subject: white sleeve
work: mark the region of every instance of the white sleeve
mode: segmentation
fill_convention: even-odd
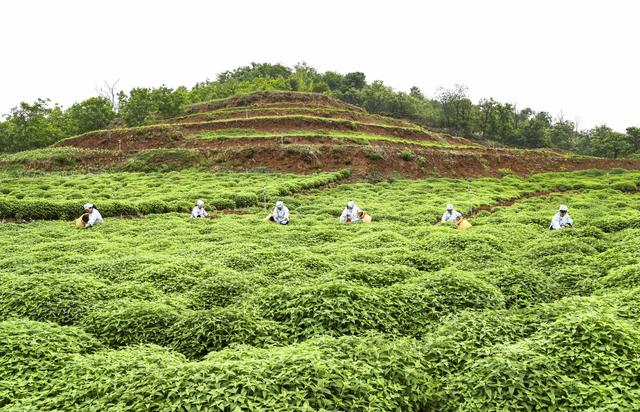
[[[567,218],[565,224],[571,224],[569,225],[573,226],[573,221],[571,217],[567,215]]]
[[[203,208],[202,212],[202,216],[205,217],[209,216],[208,215],[207,211]]]
[[[552,229],[556,229],[554,230],[560,229],[560,224],[559,222],[560,218],[558,214],[556,214],[552,219],[550,226]]]
[[[284,220],[289,220],[289,209],[286,207],[284,207]]]
[[[340,217],[340,221],[342,222],[345,222],[347,220],[348,210],[349,209],[345,208],[342,213]]]
[[[89,219],[87,223],[88,226],[92,226],[95,225],[100,216],[95,210],[89,215]]]
[[[193,218],[197,218],[198,217],[197,210],[197,206],[193,208],[192,211],[191,217]]]
[[[447,213],[444,213],[442,217],[441,222],[446,222],[448,220],[447,217]]]

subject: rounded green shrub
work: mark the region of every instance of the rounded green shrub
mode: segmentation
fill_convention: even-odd
[[[285,326],[273,321],[263,320],[243,309],[227,308],[218,308],[209,310],[186,312],[177,323],[170,328],[169,346],[190,358],[199,358],[210,352],[220,350],[232,344],[243,344],[255,346],[263,346],[286,343],[288,339]]]
[[[193,308],[208,309],[216,307],[223,307],[237,302],[248,294],[267,283],[264,277],[257,275],[243,275],[237,272],[230,270],[219,272],[199,281],[192,289],[190,295],[190,300]]]
[[[286,286],[274,285],[264,288],[252,295],[251,303],[262,317],[286,324],[291,335],[298,337],[310,337],[322,334],[326,334],[335,336],[361,334],[369,330],[375,330],[383,332],[394,332],[398,325],[390,312],[389,299],[369,288],[342,281],[334,281],[306,286]]]
[[[144,343],[151,343],[165,346],[171,342],[171,328],[182,318],[181,311],[164,303],[128,300],[115,300],[109,302],[102,307],[95,309],[82,319],[81,324],[86,331],[94,335],[102,342],[111,347],[116,347]]]
[[[596,282],[597,287],[604,289],[627,288],[631,289],[640,286],[640,264],[625,266],[614,269],[607,275],[598,279]]]
[[[91,353],[99,349],[101,345],[95,338],[78,328],[74,327],[60,326],[55,324],[24,320],[0,321],[0,407],[10,404],[20,398],[30,396],[42,390],[46,384],[57,377],[56,373],[73,359],[73,355]]]
[[[106,285],[100,281],[88,276],[80,275],[42,274],[40,275],[6,275],[0,276],[0,316],[4,319],[11,317],[23,317],[38,321],[50,321],[64,325],[73,324],[91,310],[106,294]]]
[[[379,264],[350,263],[350,264],[338,267],[326,276],[330,279],[342,279],[353,282],[357,282],[369,287],[382,287],[387,286],[404,281],[410,278],[420,275],[420,271],[410,266]]]
[[[385,291],[391,302],[393,318],[397,320],[403,334],[420,336],[438,320],[447,315],[466,309],[499,309],[505,307],[505,299],[498,288],[468,273],[456,271],[446,270],[435,273],[429,273],[389,287]]]
[[[555,300],[560,295],[560,287],[554,279],[541,272],[519,266],[505,266],[497,268],[491,269],[482,272],[478,276],[483,279],[499,288],[504,297],[507,308],[512,307],[522,307]]]

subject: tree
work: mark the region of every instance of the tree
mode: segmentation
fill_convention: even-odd
[[[117,86],[119,79],[114,82],[115,83],[110,83],[105,80],[102,87],[96,87],[96,91],[99,97],[101,97],[109,101],[111,105],[111,109],[115,111],[117,110],[118,96]]]
[[[68,123],[67,134],[71,135],[80,134],[94,130],[104,129],[115,118],[115,114],[111,101],[104,97],[92,97],[82,102],[74,104],[65,112],[68,119]]]
[[[628,143],[631,147],[633,152],[636,153],[640,152],[640,127],[628,127],[626,130],[626,134]]]
[[[25,102],[20,103],[19,107],[14,107],[11,111],[3,125],[0,135],[0,151],[13,152],[47,146],[65,137],[64,129],[66,128],[65,117],[59,105],[50,106],[50,99],[37,99],[34,103],[30,104]]]
[[[501,104],[497,102],[494,109],[496,114],[495,121],[495,131],[490,132],[494,135],[499,138],[499,140],[506,144],[515,144],[517,140],[517,133],[515,107],[509,103]]]
[[[289,78],[292,73],[291,69],[281,64],[259,63],[252,62],[249,66],[243,66],[231,71],[227,71],[220,73],[217,77],[218,82],[239,81],[252,81],[259,78],[264,79]]]
[[[121,92],[119,96],[119,114],[128,126],[136,126],[144,124],[149,121],[174,117],[182,113],[182,107],[185,102],[186,98],[184,89],[175,90],[163,86],[154,89],[142,88],[135,88],[130,91],[129,96]]]
[[[457,83],[452,89],[446,89],[441,86],[438,90],[437,97],[442,106],[445,125],[444,126],[452,131],[466,135],[470,134],[472,130],[471,125],[471,118],[473,110],[473,104],[467,96],[468,87]]]
[[[144,124],[149,115],[153,110],[153,103],[151,97],[151,90],[147,88],[135,88],[130,91],[128,95],[123,92],[119,93],[119,114],[125,122],[128,127],[136,126]]]
[[[550,129],[549,133],[550,145],[553,147],[557,147],[562,149],[569,150],[573,149],[577,142],[576,139],[575,125],[573,122],[565,120],[560,120],[553,125]]]
[[[367,85],[366,81],[366,77],[364,73],[360,72],[352,72],[346,74],[342,83],[342,90],[345,91],[349,89],[363,89]]]
[[[630,150],[626,135],[622,133],[616,132],[606,125],[601,125],[586,132],[587,142],[587,149],[590,154],[597,156],[617,158],[626,153]]]
[[[322,75],[322,79],[327,85],[330,90],[336,90],[340,89],[343,83],[344,76],[338,73],[331,71],[327,71]]]
[[[183,89],[174,90],[163,85],[161,87],[152,89],[150,96],[152,103],[153,109],[160,119],[166,119],[178,116],[182,113],[182,107],[185,102],[184,92],[187,91]]]
[[[312,92],[315,90],[324,91],[328,89],[321,76],[316,70],[305,63],[301,62],[294,67],[294,71],[289,78],[291,89],[297,91]]]
[[[522,127],[520,133],[520,144],[525,147],[532,148],[549,147],[549,138],[548,134],[550,123],[544,112],[540,113],[542,114],[537,115],[532,119],[526,122]]]
[[[480,131],[483,137],[495,137],[497,131],[496,112],[495,110],[497,102],[492,98],[488,99],[481,99],[478,104],[479,114],[479,122]]]
[[[419,99],[424,99],[425,97],[420,88],[416,86],[412,86],[409,94],[410,96]]]

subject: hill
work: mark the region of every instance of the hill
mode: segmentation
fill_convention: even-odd
[[[540,172],[615,167],[640,168],[640,160],[615,160],[572,155],[550,150],[501,149],[486,147],[463,138],[431,132],[409,121],[370,114],[362,109],[317,93],[283,92],[257,92],[188,106],[186,115],[139,127],[94,131],[65,139],[55,144],[53,149],[38,152],[37,160],[25,154],[10,155],[0,159],[4,163],[19,162],[29,167],[50,170],[69,168],[119,167],[136,165],[151,168],[164,164],[172,168],[199,166],[207,168],[241,170],[265,170],[304,173],[352,168],[354,177],[399,175],[417,178],[438,175],[460,177],[499,176],[507,170],[513,173],[524,175]],[[66,152],[60,148],[81,149]],[[74,159],[70,163],[64,156]]]
[[[185,115],[142,127],[97,131],[69,138],[49,148],[0,156],[0,383],[0,410],[77,411],[153,410],[403,411],[570,410],[640,410],[640,339],[640,168],[637,161],[580,157],[552,151],[489,148],[462,138],[433,133],[405,120],[375,115],[316,93],[256,93],[191,105]],[[340,224],[337,217],[351,198],[374,218],[372,224]],[[99,209],[105,223],[88,228],[73,223],[88,201]],[[549,222],[560,204],[568,205],[575,227],[549,231]],[[278,199],[290,208],[290,224],[280,226],[264,219]],[[439,219],[449,202],[473,225],[465,230]],[[202,199],[215,219],[188,218],[196,199]]]

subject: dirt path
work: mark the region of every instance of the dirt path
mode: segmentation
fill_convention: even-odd
[[[491,213],[493,213],[493,209],[500,207],[508,207],[520,202],[533,198],[557,194],[565,194],[576,193],[572,190],[567,190],[551,189],[553,190],[539,191],[530,193],[514,198],[507,199],[490,205],[482,205],[476,208],[474,208],[464,216],[467,219],[473,219],[479,212],[484,211]],[[640,193],[640,187],[636,187],[634,191],[626,192],[622,192],[626,194],[635,194]]]
[[[546,191],[539,191],[526,194],[519,197],[507,199],[493,204],[487,205],[482,205],[476,208],[474,208],[466,214],[465,218],[470,219],[474,218],[478,213],[482,211],[486,211],[493,214],[493,209],[499,207],[508,207],[520,202],[533,198],[538,197],[547,196],[552,194],[563,193],[569,193],[572,191],[558,190],[548,190]]]

